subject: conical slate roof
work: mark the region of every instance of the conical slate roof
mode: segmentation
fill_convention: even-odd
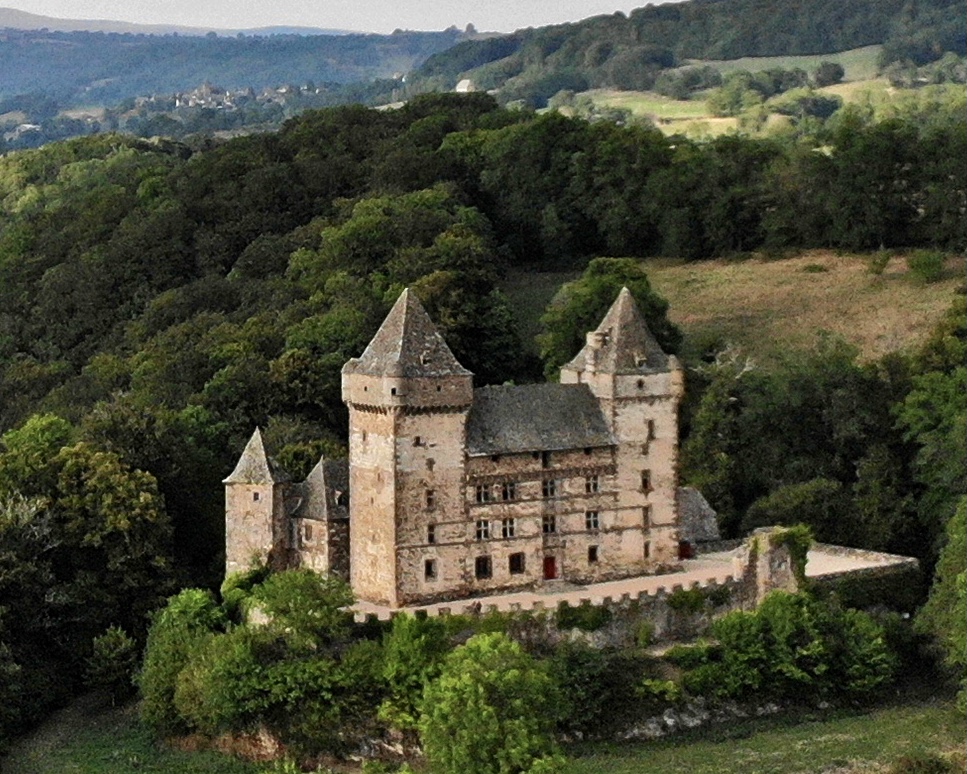
[[[624,287],[592,336],[597,338],[597,346],[587,342],[580,352],[565,368],[578,371],[583,370],[587,367],[592,349],[597,349],[594,366],[597,371],[607,373],[641,373],[668,370],[668,358],[649,330],[629,290]]]
[[[456,359],[415,295],[410,290],[405,289],[360,358],[351,360],[344,366],[344,372],[379,376],[416,377],[437,376],[472,375]]]
[[[288,476],[269,458],[266,452],[260,430],[257,427],[245,448],[233,472],[223,483],[266,484],[282,483],[289,480]]]

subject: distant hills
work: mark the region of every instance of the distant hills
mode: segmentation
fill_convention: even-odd
[[[65,19],[35,14],[11,8],[0,8],[0,29],[35,30],[45,30],[55,32],[97,32],[142,35],[172,35],[204,36],[213,32],[220,35],[338,35],[349,34],[352,31],[310,27],[288,26],[277,26],[248,29],[228,29],[165,25],[140,24],[110,20],[87,20]]]
[[[413,86],[443,91],[468,78],[478,90],[498,90],[502,102],[518,99],[537,107],[562,89],[578,92],[593,88],[649,90],[660,72],[698,60],[724,60],[741,58],[834,53],[876,44],[883,45],[881,65],[906,60],[918,65],[939,59],[947,50],[963,56],[967,51],[967,8],[961,0],[691,0],[686,2],[646,6],[630,13],[593,17],[580,22],[525,30],[499,38],[466,41],[432,57],[410,78]]]

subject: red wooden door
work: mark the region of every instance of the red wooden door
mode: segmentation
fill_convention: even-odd
[[[555,557],[551,556],[545,556],[543,560],[543,576],[545,580],[557,579],[556,562]]]

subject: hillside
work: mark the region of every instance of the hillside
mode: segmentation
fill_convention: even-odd
[[[277,35],[269,37],[212,37],[143,35],[89,32],[57,32],[5,30],[0,36],[0,99],[22,94],[41,95],[62,105],[114,105],[128,98],[189,90],[207,81],[226,88],[260,88],[287,84],[367,82],[408,72],[433,54],[450,47],[462,38],[456,30],[437,32],[401,32],[390,35]]]
[[[643,265],[653,287],[669,302],[669,318],[684,330],[686,356],[693,360],[712,350],[731,345],[763,366],[772,366],[792,353],[804,352],[815,346],[824,332],[841,337],[856,348],[862,361],[872,361],[892,352],[910,352],[919,347],[950,307],[957,292],[963,288],[964,259],[950,259],[944,280],[926,285],[910,273],[904,254],[892,256],[881,275],[872,274],[870,256],[833,254],[827,251],[811,251],[782,260],[706,261],[687,263],[666,260],[646,261]],[[512,272],[503,284],[528,342],[539,331],[538,318],[562,284],[578,277],[576,272],[541,273]]]
[[[781,0],[764,7],[759,0],[695,1],[638,8],[629,15],[599,16],[576,23],[520,31],[509,37],[483,41],[466,41],[430,58],[414,75],[412,81],[427,88],[452,88],[460,79],[471,79],[478,89],[498,89],[503,100],[520,100],[538,107],[559,90],[583,91],[590,88],[649,89],[661,71],[694,60],[734,60],[739,58],[829,54],[879,44],[884,45],[880,64],[903,60],[921,63],[938,59],[943,52],[967,53],[967,16],[962,5],[948,0],[920,0],[910,3],[899,0],[863,0],[848,4],[818,0],[805,4],[792,0]]]

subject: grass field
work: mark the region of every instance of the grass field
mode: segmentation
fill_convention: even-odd
[[[653,287],[670,302],[669,316],[686,334],[685,355],[694,356],[710,346],[734,345],[763,364],[774,362],[786,352],[812,348],[823,330],[840,336],[858,348],[861,359],[872,360],[889,352],[907,350],[921,341],[953,302],[955,290],[963,285],[964,260],[950,260],[947,279],[931,285],[923,285],[908,273],[904,257],[894,257],[880,277],[869,273],[869,257],[840,255],[825,251],[815,251],[784,260],[708,261],[688,263],[649,259],[645,265]],[[517,273],[511,274],[504,285],[525,337],[529,340],[539,331],[538,318],[559,287],[579,273]]]
[[[881,46],[875,45],[832,54],[800,56],[762,57],[748,57],[731,60],[690,60],[687,64],[706,65],[714,67],[724,74],[738,70],[758,71],[774,68],[792,69],[797,67],[810,72],[816,69],[821,62],[828,61],[841,64],[845,72],[845,81],[860,81],[874,78],[877,73],[877,63]]]
[[[571,774],[723,774],[870,774],[888,771],[888,766],[902,757],[942,756],[952,764],[951,771],[964,771],[963,718],[956,715],[951,701],[935,700],[879,709],[859,715],[812,719],[792,724],[789,719],[759,720],[711,727],[668,740],[644,743],[590,745],[575,751],[567,771]],[[936,770],[925,768],[910,768],[910,772]]]
[[[0,771],[4,774],[126,774],[146,772],[189,774],[256,774],[268,770],[263,766],[257,766],[214,752],[185,752],[156,744],[150,734],[138,725],[135,707],[105,708],[95,697],[87,696],[55,714],[32,734],[16,743],[7,757],[0,759]]]

